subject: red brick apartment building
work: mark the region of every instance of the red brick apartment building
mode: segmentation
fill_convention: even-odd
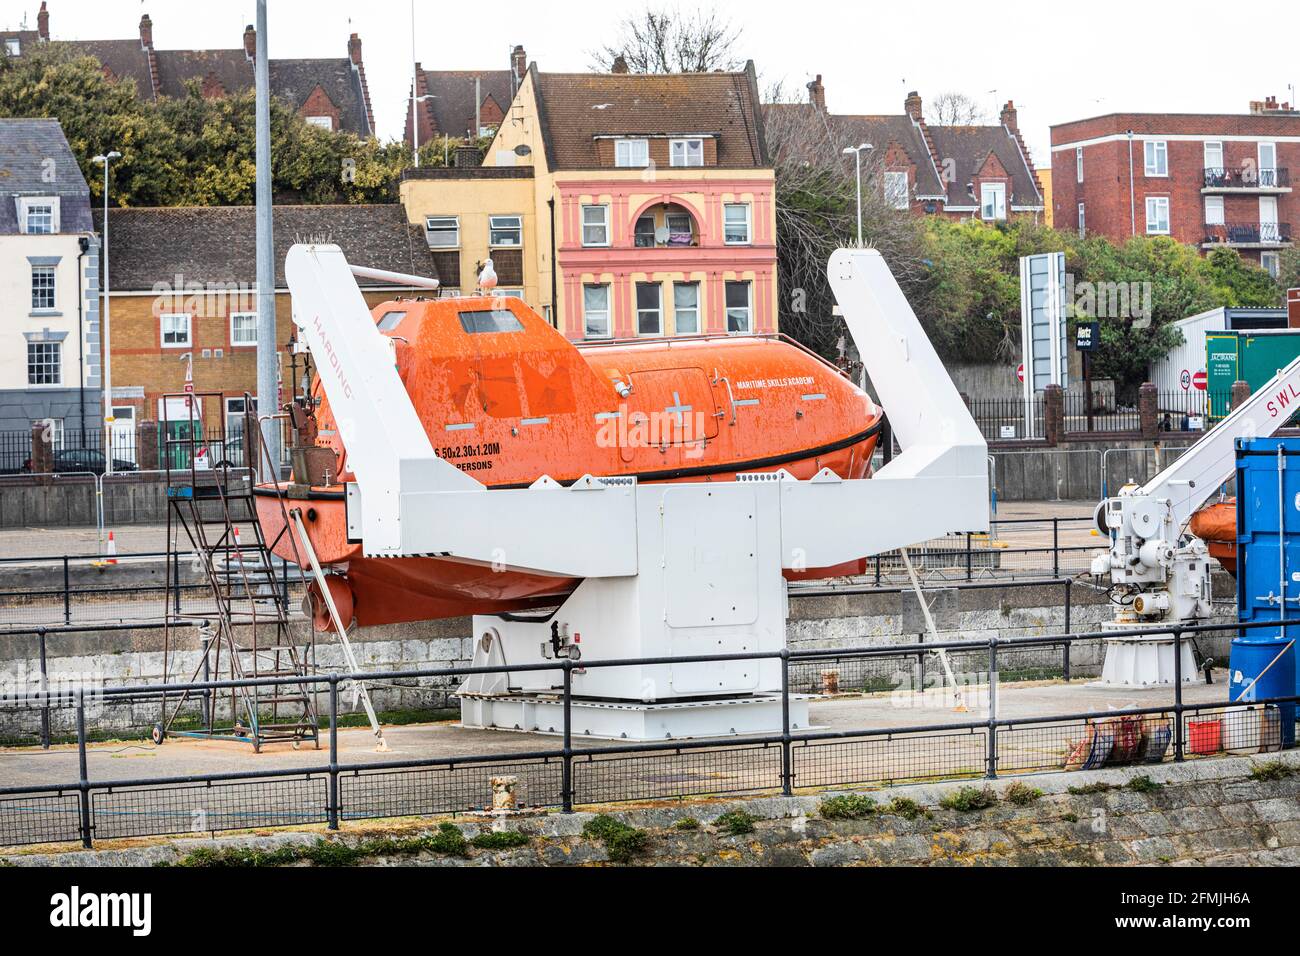
[[[1091,232],[1122,240],[1134,235],[1167,235],[1207,251],[1223,245],[1235,249],[1276,275],[1281,251],[1293,244],[1292,224],[1300,219],[1300,206],[1292,188],[1291,170],[1300,166],[1300,111],[1271,97],[1264,101],[1252,102],[1248,114],[1110,114],[1051,127],[1055,225],[1059,228]]]

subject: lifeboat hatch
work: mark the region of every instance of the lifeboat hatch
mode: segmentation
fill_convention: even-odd
[[[691,445],[716,438],[718,434],[718,411],[707,375],[699,368],[637,371],[631,375],[632,391],[627,400],[627,439],[619,443],[624,461],[632,461],[638,449]]]

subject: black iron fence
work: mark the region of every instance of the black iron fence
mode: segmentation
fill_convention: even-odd
[[[1259,168],[1252,165],[1240,167],[1208,167],[1203,169],[1203,183],[1205,188],[1216,189],[1268,189],[1285,188],[1290,186],[1289,168]]]
[[[1155,764],[1234,751],[1261,752],[1293,748],[1296,695],[1257,700],[1188,703],[1184,698],[1182,644],[1202,634],[1279,625],[1264,622],[1171,628],[1175,665],[1171,701],[1144,707],[1043,716],[999,716],[999,662],[1016,650],[1149,633],[1130,631],[876,647],[575,662],[569,659],[500,667],[470,667],[159,685],[126,685],[53,693],[42,685],[36,693],[18,693],[9,705],[34,709],[69,708],[75,713],[78,779],[0,788],[0,845],[77,842],[89,848],[95,840],[322,823],[335,830],[346,820],[457,813],[484,807],[493,776],[515,775],[526,803],[570,812],[577,806],[625,801],[809,790],[1087,769],[1120,764]],[[89,773],[86,702],[119,699],[162,703],[183,693],[212,694],[241,687],[274,688],[292,684],[322,687],[328,699],[328,762],[308,767],[98,780]],[[555,672],[560,683],[552,699],[562,707],[559,746],[490,754],[352,762],[339,759],[340,695],[350,681],[387,682],[543,671]],[[782,707],[781,732],[747,737],[587,745],[574,740],[572,679],[577,669],[779,660]],[[791,667],[850,654],[863,658],[908,655],[923,651],[982,652],[987,670],[987,716],[979,719],[837,730],[797,729],[790,723]]]
[[[1115,404],[1109,407],[1103,402],[1100,393],[1090,397],[1082,392],[1068,391],[1063,394],[1064,416],[1064,425],[1066,433],[1140,432],[1142,426],[1141,415],[1136,405]]]
[[[1230,392],[1209,392],[1192,387],[1188,389],[1170,392],[1159,392],[1157,396],[1157,408],[1160,431],[1165,432],[1200,432],[1210,429],[1231,410],[1232,397]]]
[[[1209,223],[1204,225],[1204,244],[1251,245],[1281,245],[1292,241],[1291,223],[1273,222],[1239,222]]]
[[[0,431],[0,475],[35,473],[73,473],[103,475],[111,458],[113,472],[172,470],[187,470],[197,454],[199,467],[216,467],[225,462],[236,468],[246,467],[247,450],[241,434],[219,427],[194,427],[190,422],[182,420],[166,423],[171,435],[160,435],[162,423],[147,421],[128,427],[114,428],[107,436],[104,430],[65,428],[61,422],[34,425],[30,431]],[[291,433],[286,421],[271,425],[281,429],[282,464],[288,461]]]
[[[1022,398],[994,398],[968,399],[967,404],[973,418],[986,440],[998,441],[1042,439],[1045,435],[1044,424],[1044,396],[1040,392],[1029,404]]]
[[[58,626],[95,623],[152,623],[169,616],[216,614],[216,599],[199,563],[203,559],[196,553],[185,554],[178,551],[120,555],[33,557],[0,557],[0,637],[13,627]],[[273,568],[277,598],[287,609],[300,608],[310,572],[276,558]],[[224,568],[246,567],[253,558],[232,545],[216,549],[213,558]],[[256,540],[250,530],[246,542]]]
[[[144,552],[112,555],[8,556],[0,558],[0,635],[14,628],[81,624],[161,621],[170,611],[173,616],[215,613],[214,597],[194,554]],[[989,533],[958,533],[921,543],[907,550],[918,576],[928,582],[1010,582],[1023,577],[1059,576],[1088,570],[1093,553],[1105,545],[1093,533],[1093,519],[1087,516],[992,520]],[[838,593],[858,591],[887,591],[907,577],[901,553],[896,550],[867,559],[862,574],[833,584]],[[275,568],[281,597],[289,611],[300,607],[309,575],[300,568],[276,559]],[[791,596],[822,593],[825,586],[811,584],[794,588]],[[233,547],[217,559],[241,561]]]

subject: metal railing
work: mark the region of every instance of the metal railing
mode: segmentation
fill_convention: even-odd
[[[527,803],[572,812],[576,806],[625,801],[804,790],[1085,769],[1113,763],[1156,763],[1243,749],[1257,752],[1293,747],[1295,695],[1241,702],[1188,703],[1183,699],[1182,644],[1202,634],[1279,626],[1276,621],[1171,627],[1174,650],[1173,701],[1152,706],[1054,715],[1003,717],[998,714],[999,660],[1014,650],[1150,633],[1137,630],[895,646],[611,660],[563,660],[494,667],[449,667],[355,675],[366,682],[412,681],[541,671],[558,672],[562,721],[561,746],[502,753],[345,763],[339,758],[340,691],[353,677],[335,674],[159,685],[127,685],[53,694],[46,688],[14,700],[15,706],[71,708],[75,713],[78,777],[50,784],[0,787],[0,845],[76,842],[90,848],[95,840],[321,823],[335,830],[346,820],[457,813],[483,806],[490,776],[517,774]],[[189,691],[204,695],[240,687],[276,687],[290,684],[322,687],[328,697],[328,763],[307,767],[114,779],[92,779],[88,768],[87,699],[161,700]],[[721,739],[680,740],[575,746],[572,711],[574,670],[779,660],[783,719],[779,733]],[[835,730],[800,730],[790,725],[791,665],[844,657],[885,657],[938,651],[986,654],[987,718],[937,723]]]
[[[1269,168],[1260,168],[1253,166],[1236,167],[1208,167],[1203,169],[1203,188],[1218,189],[1239,189],[1243,190],[1260,189],[1289,188],[1290,184],[1289,169],[1285,167]]]
[[[1041,440],[1044,436],[1044,400],[1040,392],[1032,401],[1032,420],[1027,414],[1030,410],[1023,398],[989,398],[967,399],[967,405],[973,418],[986,440],[997,441],[1022,440]]]
[[[1203,243],[1208,244],[1249,245],[1279,245],[1292,242],[1292,232],[1290,223],[1272,222],[1227,222],[1221,223],[1205,224]]]
[[[1108,409],[1100,404],[1101,395],[1094,395],[1091,409],[1087,394],[1071,391],[1063,393],[1064,429],[1068,434],[1091,433],[1141,432],[1141,416],[1137,407],[1120,405]]]
[[[170,608],[173,615],[217,613],[210,585],[192,565],[199,560],[195,554],[144,552],[127,555],[28,557],[0,557],[0,583],[7,572],[24,572],[29,580],[21,586],[0,584],[0,637],[15,628],[100,623],[149,623],[163,620]],[[277,595],[287,609],[300,606],[310,575],[292,562],[274,561]],[[155,570],[155,583],[106,584],[104,577],[133,571],[144,573]],[[31,581],[33,572],[54,578],[54,587]],[[239,561],[234,545],[219,549],[234,562]],[[94,574],[90,581],[80,580]]]
[[[111,555],[0,556],[0,636],[15,628],[78,624],[162,621],[168,610],[168,591],[173,615],[216,613],[210,587],[192,566],[196,557],[179,553],[143,552]],[[1055,516],[1042,518],[992,519],[990,533],[956,533],[908,548],[914,566],[924,581],[965,582],[991,580],[1009,583],[1024,576],[1053,578],[1086,570],[1101,543],[1093,540],[1090,516]],[[857,589],[887,592],[907,578],[899,551],[868,558],[861,574],[834,585],[841,594]],[[299,566],[277,559],[275,565],[286,610],[300,607],[310,575]],[[151,573],[152,581],[114,584],[113,575]],[[794,586],[791,597],[820,592],[825,586],[811,583]],[[23,573],[22,583],[5,584],[5,575]]]

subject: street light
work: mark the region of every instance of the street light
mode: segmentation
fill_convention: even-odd
[[[418,104],[427,100],[438,98],[435,94],[425,94],[412,97],[412,123],[413,145],[413,163],[415,168],[419,168],[420,164],[419,155],[418,122]]]
[[[857,242],[859,248],[863,247],[862,185],[862,153],[871,151],[874,147],[869,143],[863,143],[856,147],[847,147],[842,151],[846,155],[854,155],[856,168],[857,220]]]
[[[103,262],[103,303],[101,329],[103,370],[102,377],[102,392],[104,427],[105,475],[113,474],[112,441],[112,431],[114,420],[112,398],[109,280],[109,171],[112,160],[121,158],[121,152],[114,150],[93,157],[93,162],[104,167],[103,194],[102,252]]]

